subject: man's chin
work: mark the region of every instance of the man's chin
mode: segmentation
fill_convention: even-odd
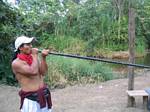
[[[33,52],[26,52],[27,55],[31,54]]]
[[[32,53],[32,50],[31,50],[27,53],[30,54]]]

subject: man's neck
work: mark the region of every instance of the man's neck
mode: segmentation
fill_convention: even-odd
[[[25,52],[20,52],[19,54],[25,55],[29,55],[31,54],[23,53]]]

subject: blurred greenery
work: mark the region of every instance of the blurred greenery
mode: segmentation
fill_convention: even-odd
[[[20,22],[22,17],[20,17],[20,15],[17,10],[16,10],[12,8],[7,4],[2,1],[0,1],[0,78],[1,82],[8,84],[13,85],[15,84],[15,80],[13,74],[12,76],[11,66],[12,50],[12,43],[16,35],[20,35],[21,33],[21,26],[20,28],[21,23]]]
[[[1,61],[0,70],[0,79],[1,81],[9,84],[13,84],[14,80],[11,70],[11,52],[12,44],[17,36],[23,35],[36,37],[38,41],[38,47],[45,48],[49,48],[55,51],[82,55],[87,56],[92,56],[99,57],[107,55],[114,51],[128,51],[128,9],[130,0],[85,0],[87,1],[79,0],[63,0],[61,3],[60,0],[21,0],[19,4],[15,7],[7,3],[0,0],[0,63]],[[150,33],[149,31],[150,27],[150,23],[149,19],[150,15],[150,0],[132,0],[132,6],[136,12],[136,21],[135,19],[136,27],[136,52],[140,54],[144,54],[145,50],[150,48]],[[65,60],[64,62],[65,69],[62,67],[58,68],[56,64],[52,69],[59,69],[55,72],[65,75],[65,80],[76,80],[81,79],[81,76],[88,77],[93,73],[92,80],[96,75],[102,80],[107,80],[107,78],[103,76],[105,74],[105,70],[97,73],[92,71],[97,69],[96,66],[99,68],[108,67],[106,66],[101,66],[95,62],[90,68],[86,62],[80,65],[80,61],[75,62],[72,60],[76,65],[77,62],[79,66],[72,69],[69,65],[71,63],[70,61],[67,65]]]
[[[113,73],[111,68],[107,67],[106,66],[105,64],[91,61],[82,60],[70,58],[61,57],[51,56],[47,59],[49,63],[49,69],[47,77],[47,83],[52,86],[50,87],[55,87],[59,85],[59,86],[61,85],[65,86],[67,84],[77,84],[83,83],[81,84],[92,83],[97,83],[103,81],[105,81],[113,79]]]

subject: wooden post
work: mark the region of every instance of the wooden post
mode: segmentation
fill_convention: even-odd
[[[133,8],[132,9],[130,5],[129,8],[129,23],[128,30],[129,44],[129,62],[131,63],[135,63],[135,12]],[[133,90],[134,88],[134,67],[130,67],[132,66],[128,67],[128,79],[129,77],[128,84],[128,90]],[[128,97],[128,105],[129,107],[133,107],[135,104],[135,99],[129,96]]]

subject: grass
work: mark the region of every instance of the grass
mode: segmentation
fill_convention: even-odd
[[[68,85],[66,84],[73,85],[79,83],[85,84],[88,83],[97,83],[99,82],[113,79],[113,77],[112,70],[104,64],[90,61],[83,60],[70,58],[60,57],[52,56],[47,59],[47,60],[49,64],[49,69],[48,74],[46,80],[48,84],[52,87],[55,87],[59,85],[59,86],[63,86]]]
[[[81,39],[69,36],[57,36],[45,34],[44,33],[40,40],[41,46],[45,48],[51,48],[56,51],[58,51],[70,53],[79,54],[84,52],[84,49],[86,42],[85,42],[82,40]]]
[[[136,55],[140,57],[140,56],[144,56],[145,54],[145,50],[147,46],[146,45],[144,41],[139,39],[138,38],[135,44],[136,44],[135,50],[136,54]]]

